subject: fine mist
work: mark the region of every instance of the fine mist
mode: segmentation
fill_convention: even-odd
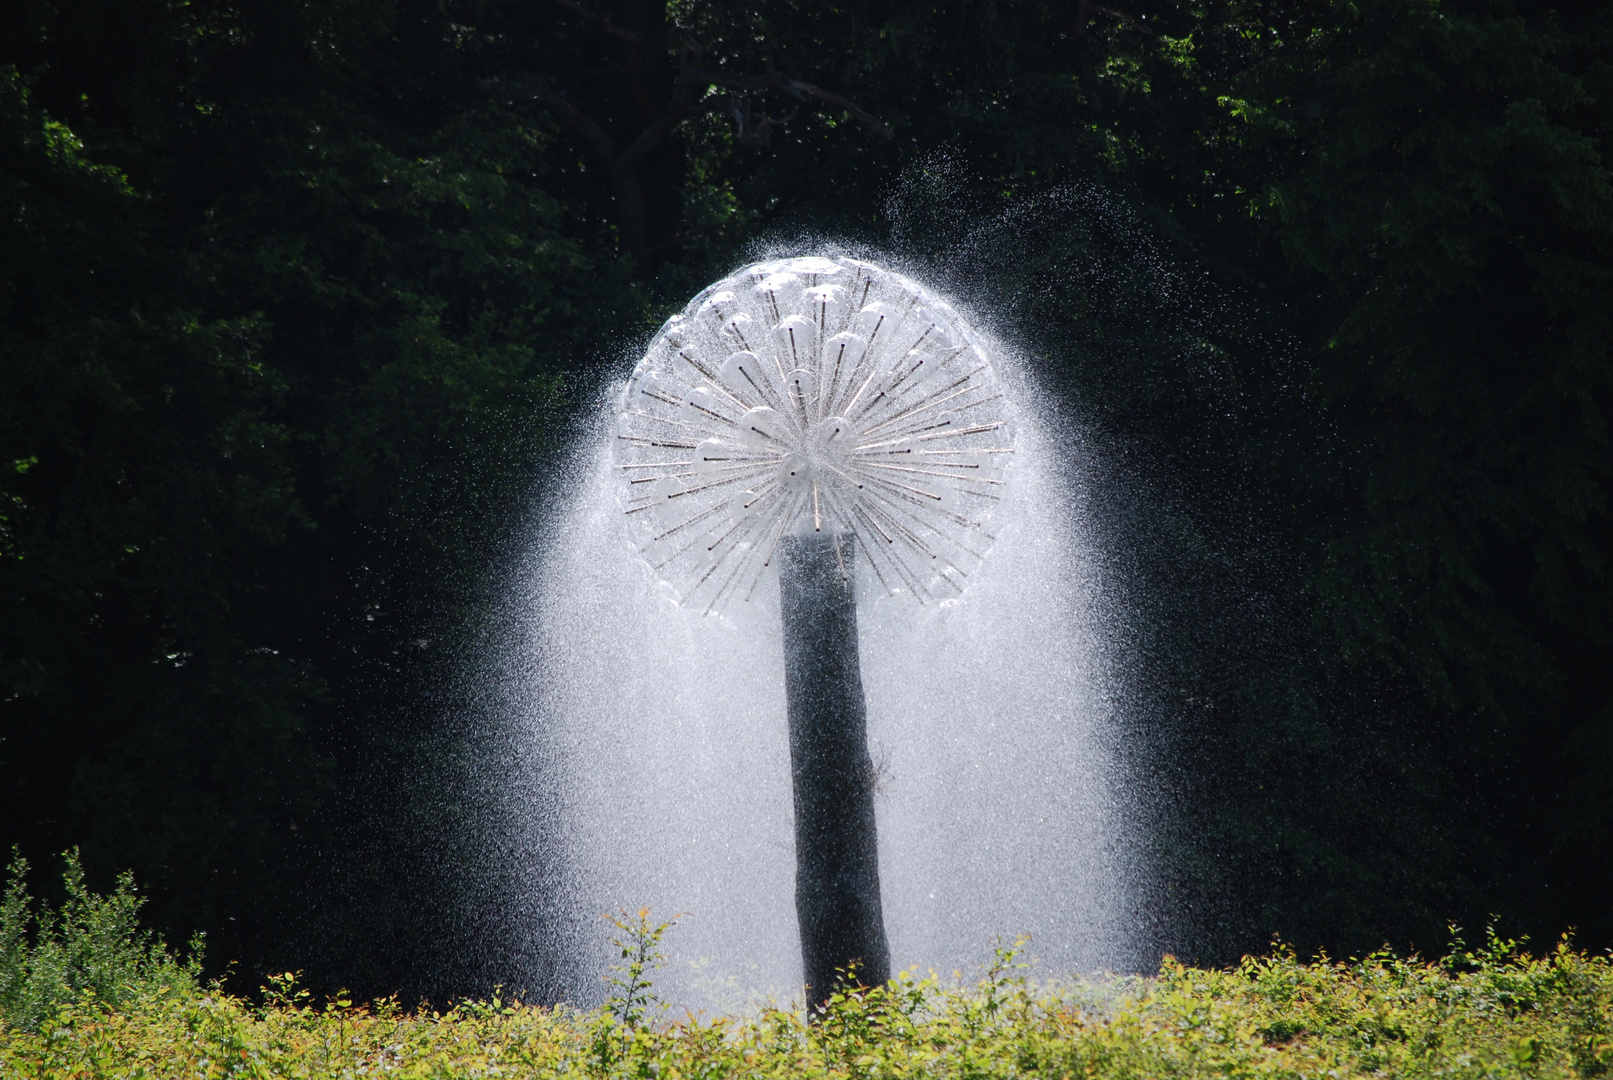
[[[657,920],[679,915],[656,986],[667,1001],[709,1011],[799,997],[801,974],[793,895],[792,807],[776,582],[713,617],[676,605],[626,539],[614,490],[611,416],[619,386],[601,397],[597,419],[528,532],[502,658],[499,726],[506,739],[504,857],[544,849],[542,876],[514,874],[505,922],[529,920],[534,952],[563,953],[567,962],[547,965],[545,993],[581,1002],[598,999],[610,958],[605,913],[648,907]],[[1106,628],[1113,625],[1086,515],[1082,433],[1056,416],[1013,346],[990,336],[990,321],[960,306],[982,337],[1015,408],[1016,454],[998,543],[962,598],[927,607],[865,590],[859,609],[871,749],[881,774],[876,799],[885,912],[895,970],[968,971],[989,958],[995,942],[1029,934],[1031,953],[1049,974],[1127,965],[1139,846],[1127,833],[1133,814],[1122,777]]]

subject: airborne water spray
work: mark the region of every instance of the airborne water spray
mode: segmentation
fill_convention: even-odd
[[[813,1000],[826,1000],[839,973],[856,967],[860,978],[877,986],[891,975],[880,897],[873,789],[876,774],[866,748],[864,695],[857,646],[855,575],[865,565],[884,594],[928,604],[960,596],[995,538],[993,524],[1013,451],[1005,405],[984,349],[955,310],[913,282],[862,260],[807,257],[754,264],[711,286],[662,329],[645,354],[619,406],[618,467],[622,475],[622,507],[641,555],[684,601],[711,615],[732,602],[749,602],[770,571],[781,571],[783,645],[794,797],[797,910],[805,977]]]
[[[619,407],[636,389],[624,367],[566,461],[543,475],[545,498],[524,534],[507,599],[509,620],[488,642],[485,788],[502,808],[475,837],[488,871],[469,910],[489,926],[509,984],[580,1003],[599,1000],[610,957],[600,915],[623,908],[687,914],[663,942],[668,958],[655,987],[665,1001],[721,1012],[796,996],[806,980],[795,908],[796,837],[779,582],[752,576],[767,553],[758,552],[711,607],[733,563],[726,562],[695,590],[710,561],[691,578],[645,557],[623,530],[625,487]],[[996,335],[991,306],[964,313],[973,332],[953,335],[988,356],[1014,449],[997,475],[980,529],[996,539],[986,560],[925,541],[953,566],[940,581],[941,560],[918,555],[886,524],[901,565],[880,562],[872,544],[852,536],[858,643],[879,838],[878,883],[893,969],[967,970],[990,959],[994,941],[1030,933],[1033,952],[1051,972],[1134,966],[1138,840],[1116,716],[1125,690],[1112,674],[1124,629],[1087,508],[1090,463],[1084,430],[1064,417],[1015,338]],[[651,406],[684,421],[685,402]],[[947,523],[982,554],[975,531]],[[922,595],[900,576],[924,570]],[[714,499],[718,488],[666,500]]]

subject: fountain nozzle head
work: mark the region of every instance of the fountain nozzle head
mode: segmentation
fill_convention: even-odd
[[[736,596],[748,599],[760,578],[774,569],[781,537],[830,530],[854,537],[867,555],[862,561],[886,593],[911,595],[921,603],[960,594],[994,538],[990,525],[1004,496],[1013,450],[1007,407],[985,352],[965,322],[942,300],[907,278],[861,260],[812,257],[755,264],[712,286],[665,325],[637,368],[619,409],[618,462],[623,479],[623,505],[635,544],[654,568],[687,599],[699,597],[711,612]]]

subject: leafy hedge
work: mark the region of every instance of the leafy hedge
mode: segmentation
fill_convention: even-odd
[[[787,1008],[769,1008],[744,1018],[669,1018],[646,991],[660,932],[641,915],[629,930],[610,1002],[596,1011],[540,1007],[501,998],[465,1003],[445,1011],[403,1011],[394,998],[363,1006],[341,997],[317,1006],[289,974],[273,980],[261,1005],[177,981],[136,996],[121,1010],[91,988],[58,1006],[37,1031],[24,1024],[0,1028],[0,1073],[9,1077],[342,1077],[381,1073],[398,1077],[563,1076],[657,1078],[745,1076],[834,1077],[1353,1077],[1594,1077],[1613,1069],[1613,965],[1567,944],[1539,959],[1494,936],[1477,952],[1460,947],[1434,964],[1381,953],[1356,962],[1302,961],[1285,948],[1225,970],[1192,969],[1168,959],[1157,977],[1038,985],[1007,948],[976,985],[953,987],[907,975],[881,990],[836,996],[818,1018]]]

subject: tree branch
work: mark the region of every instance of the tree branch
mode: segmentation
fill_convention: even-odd
[[[862,125],[887,140],[894,138],[894,132],[890,127],[843,96],[797,80],[786,80],[790,88],[845,110]]]
[[[644,38],[640,34],[615,26],[608,15],[601,15],[586,8],[575,0],[553,0],[557,3],[576,14],[585,21],[600,28],[604,33],[633,44],[644,44]]]
[[[502,84],[497,80],[483,80],[481,86],[490,91],[502,86],[512,99],[524,97],[536,100],[546,106],[563,123],[579,136],[613,168],[618,162],[615,140],[599,125],[559,93],[545,86],[522,84]]]
[[[750,94],[732,95],[723,94],[710,97],[706,101],[715,103],[727,110],[736,123],[738,130],[737,138],[742,145],[753,146],[764,146],[770,143],[771,127],[776,124],[786,125],[795,118],[799,110],[793,109],[783,117],[775,118],[763,114],[758,121],[753,118],[752,99]]]
[[[1078,35],[1090,42],[1096,41],[1086,30],[1093,12],[1113,18],[1127,27],[1147,36],[1155,36],[1154,31],[1123,13],[1091,2],[1091,0],[1078,0],[1076,8],[1075,21]]]
[[[691,106],[676,103],[644,128],[622,154],[620,159],[624,167],[635,168],[683,121],[720,105],[721,101],[715,98],[705,98]]]
[[[1101,6],[1093,5],[1093,10],[1101,14],[1106,15],[1123,23],[1127,26],[1147,36],[1155,36],[1153,30],[1143,25],[1126,14]]]
[[[812,97],[843,109],[865,127],[884,138],[889,139],[894,137],[893,129],[842,96],[801,81],[792,79],[770,68],[766,75],[734,76],[720,72],[691,69],[691,74],[696,80],[706,84],[747,93],[770,89],[781,91],[799,100]]]

